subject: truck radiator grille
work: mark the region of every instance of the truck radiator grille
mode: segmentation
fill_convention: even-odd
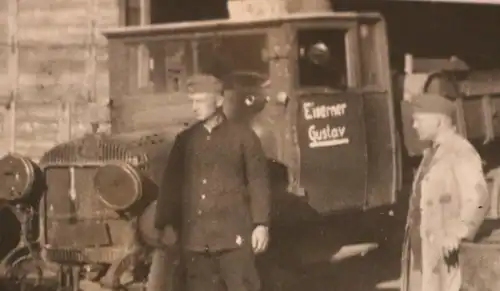
[[[43,167],[65,165],[85,166],[91,164],[102,164],[111,161],[122,161],[127,162],[135,166],[145,165],[148,159],[144,153],[137,153],[132,150],[127,143],[107,137],[101,136],[89,136],[74,141],[56,146],[42,157],[40,163]]]

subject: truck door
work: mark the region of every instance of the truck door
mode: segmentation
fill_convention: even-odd
[[[395,105],[396,101],[392,91],[393,86],[390,67],[386,25],[384,19],[380,18],[376,21],[367,21],[358,25],[357,34],[359,42],[358,46],[359,50],[356,57],[359,61],[361,79],[358,85],[363,91],[364,120],[366,127],[367,158],[367,188],[365,209],[390,206],[396,202],[398,192],[402,185],[402,164],[401,160],[402,154],[399,138],[396,129]]]
[[[298,80],[299,90],[296,126],[300,160],[299,183],[308,195],[310,205],[320,213],[324,213],[355,209],[365,209],[394,204],[397,180],[394,114],[390,86],[390,76],[384,22],[380,19],[365,25],[347,25],[342,28],[327,27],[313,29],[309,28],[298,31]]]
[[[326,214],[332,212],[364,207],[365,201],[366,187],[367,153],[365,138],[365,128],[363,118],[363,99],[360,93],[349,90],[350,79],[346,52],[349,32],[348,28],[327,28],[315,28],[299,29],[297,33],[298,47],[298,109],[296,121],[296,131],[299,148],[299,180],[300,186],[305,190],[310,206],[320,213]]]
[[[360,94],[353,93],[315,92],[310,91],[299,96],[299,109],[297,121],[297,134],[300,153],[300,185],[305,189],[309,199],[309,203],[316,211],[323,213],[354,208],[363,208],[365,201],[367,165],[367,151],[365,137],[365,129],[363,117],[363,100]]]

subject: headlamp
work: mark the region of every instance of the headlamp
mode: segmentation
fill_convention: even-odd
[[[108,207],[114,210],[125,210],[129,208],[142,197],[142,180],[140,174],[132,165],[122,162],[106,165],[98,169],[94,177],[94,186],[100,200]]]
[[[35,165],[30,159],[16,154],[8,154],[0,159],[0,199],[4,199],[8,201],[12,201],[24,198],[30,194],[35,181]]]

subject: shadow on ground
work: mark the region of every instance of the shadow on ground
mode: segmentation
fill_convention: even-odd
[[[295,225],[287,229],[271,234],[273,243],[266,254],[259,259],[259,267],[263,281],[265,291],[305,291],[345,290],[354,291],[390,290],[399,290],[398,281],[400,274],[400,256],[403,237],[407,203],[403,202],[395,211],[395,215],[387,220],[378,219],[376,214],[364,213],[364,219],[359,219],[360,213],[337,217],[336,221],[318,225]],[[344,245],[380,241],[381,234],[385,239],[377,250],[370,252],[363,256],[358,256],[335,263],[330,262],[330,258]],[[375,235],[373,230],[382,232]]]
[[[270,263],[267,259],[260,261],[263,282],[266,291],[305,291],[345,290],[356,291],[387,290],[398,290],[397,280],[400,272],[400,245],[392,244],[371,252],[362,257],[360,256],[334,263],[328,261],[337,248],[326,240],[312,239],[307,251],[303,249],[304,255],[303,263],[298,263],[290,257],[275,259]],[[314,258],[306,258],[310,255]],[[299,248],[307,247],[303,245]]]

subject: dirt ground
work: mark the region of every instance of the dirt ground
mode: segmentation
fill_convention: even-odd
[[[259,259],[259,266],[264,287],[262,291],[345,291],[399,290],[398,285],[400,266],[400,248],[403,235],[405,210],[401,209],[392,222],[385,234],[390,242],[363,256],[358,256],[338,262],[332,263],[331,258],[339,249],[339,247],[353,241],[366,242],[364,235],[366,231],[361,224],[354,225],[352,220],[348,216],[336,225],[329,224],[321,226],[296,226],[280,234],[274,234],[272,240],[285,243],[274,244],[269,250],[267,255]],[[82,283],[82,291],[105,291],[94,284]],[[378,223],[368,218],[365,224],[370,228],[377,229]]]
[[[303,264],[299,267],[295,268],[279,267],[272,267],[270,272],[264,275],[263,279],[267,281],[267,286],[270,291],[328,291],[326,290],[355,291],[399,290],[400,254],[400,249],[399,238],[403,235],[395,234],[396,238],[393,242],[374,251],[370,252],[363,256],[357,256],[340,262],[332,263],[328,261],[337,248],[327,240],[323,241],[310,239],[310,245],[305,244],[303,248],[305,260],[310,260],[310,262]],[[309,256],[314,258],[306,258]]]

